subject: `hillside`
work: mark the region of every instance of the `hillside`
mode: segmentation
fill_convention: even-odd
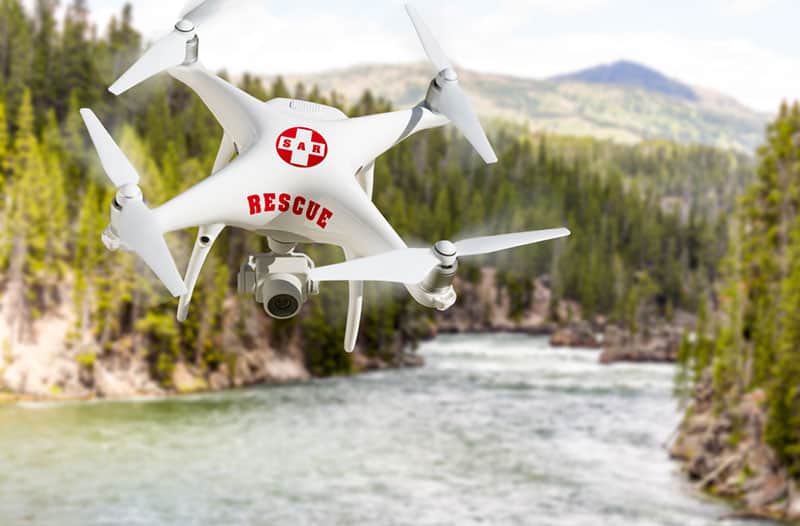
[[[479,112],[485,117],[528,124],[532,129],[567,135],[592,136],[630,144],[653,138],[663,138],[682,143],[698,143],[752,153],[761,141],[768,116],[749,109],[729,97],[702,88],[690,88],[654,72],[642,75],[646,68],[621,65],[628,73],[617,68],[592,70],[549,80],[535,80],[502,75],[461,71],[460,75]],[[431,71],[426,64],[411,65],[369,65],[311,75],[290,77],[286,80],[292,85],[298,82],[318,85],[322,93],[335,90],[350,100],[356,99],[367,89],[399,106],[414,104],[423,98],[431,77]],[[630,82],[632,72],[639,82]],[[607,81],[599,84],[605,74]]]
[[[555,77],[551,80],[558,83],[573,82],[606,85],[625,86],[644,89],[649,92],[653,92],[692,101],[697,101],[698,97],[693,88],[677,80],[672,79],[653,69],[637,63],[622,60],[611,64],[606,64]]]

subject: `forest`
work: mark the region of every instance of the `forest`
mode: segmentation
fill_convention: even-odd
[[[92,26],[84,0],[72,0],[57,20],[57,0],[37,0],[34,12],[26,12],[20,0],[0,0],[0,237],[0,271],[8,318],[21,339],[36,341],[34,322],[60,305],[70,305],[76,321],[66,344],[75,348],[76,359],[86,365],[124,346],[140,347],[147,355],[153,377],[168,387],[175,363],[186,361],[212,370],[233,359],[226,341],[248,345],[248,326],[257,322],[276,345],[299,336],[309,370],[316,376],[351,372],[353,363],[341,349],[347,293],[338,286],[325,287],[322,296],[311,300],[301,319],[283,323],[270,321],[244,298],[235,298],[236,270],[248,254],[265,250],[263,241],[240,232],[225,232],[200,279],[189,321],[181,326],[175,319],[175,303],[145,269],[129,255],[107,253],[100,241],[113,195],[91,147],[78,112],[84,106],[95,110],[140,171],[146,198],[155,206],[208,176],[223,132],[197,97],[173,80],[158,77],[117,100],[105,89],[137,56],[143,44],[129,5],[103,29]],[[376,204],[409,242],[423,247],[442,238],[566,226],[574,231],[573,237],[559,243],[516,251],[464,267],[462,278],[475,281],[480,265],[498,267],[497,287],[512,296],[513,315],[521,315],[530,304],[534,277],[549,275],[554,298],[578,301],[587,317],[599,314],[635,329],[645,306],[668,318],[678,309],[694,311],[704,306],[720,276],[721,263],[728,250],[728,217],[739,191],[752,181],[753,165],[748,156],[711,148],[654,141],[627,147],[597,140],[539,135],[508,125],[493,128],[491,135],[502,162],[489,168],[449,129],[427,132],[396,147],[376,163]],[[414,343],[432,316],[404,295],[373,287],[367,304],[360,350],[378,354],[391,342]],[[351,116],[390,110],[391,105],[367,92],[356,102],[308,86],[288,86],[280,79],[267,83],[254,73],[231,77],[221,74],[261,100],[290,96],[340,107]],[[185,265],[196,232],[184,232],[168,239],[180,265]],[[340,259],[339,251],[314,247],[308,250],[321,263]],[[762,198],[771,204],[774,198],[768,191]],[[769,210],[753,203],[762,214]]]
[[[798,214],[800,185],[800,105],[782,105],[778,119],[768,128],[766,144],[760,150],[756,181],[745,192],[731,221],[728,252],[721,263],[722,274],[715,291],[719,301],[719,314],[704,312],[696,341],[685,342],[681,357],[687,380],[690,384],[702,383],[704,373],[710,370],[714,401],[717,410],[740,401],[749,393],[764,392],[768,407],[765,437],[794,479],[800,478],[800,340],[800,218]]]

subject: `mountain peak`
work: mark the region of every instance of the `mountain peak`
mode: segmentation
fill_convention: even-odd
[[[640,88],[650,91],[692,101],[697,100],[698,96],[691,87],[676,80],[671,79],[653,68],[631,61],[621,60],[613,63],[602,65],[559,76],[551,79],[556,82],[579,82],[593,84],[605,84]]]

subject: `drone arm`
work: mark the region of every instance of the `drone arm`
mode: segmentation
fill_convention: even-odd
[[[367,166],[360,170],[357,175],[357,179],[360,185],[368,197],[372,200],[374,191],[374,179],[375,163],[373,162]]]
[[[232,158],[237,152],[237,147],[231,136],[225,131],[212,170],[212,175],[217,173],[229,164]]]
[[[185,322],[188,316],[189,306],[201,271],[216,240],[224,229],[225,225],[219,224],[200,227],[197,239],[190,259],[185,278],[185,283],[187,291],[180,299],[177,316],[178,321]]]
[[[208,71],[198,63],[170,68],[169,74],[192,89],[203,101],[228,135],[242,151],[250,147],[258,137],[260,130],[259,122],[252,116],[257,114],[261,106],[261,102],[217,76]]]
[[[447,125],[450,121],[442,115],[431,111],[421,104],[411,109],[349,119],[341,123],[343,134],[358,137],[359,151],[358,155],[361,166],[367,166],[383,153],[417,132]]]

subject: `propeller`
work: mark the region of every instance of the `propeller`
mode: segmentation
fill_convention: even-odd
[[[460,85],[457,74],[451,63],[427,25],[414,7],[410,4],[406,4],[406,8],[427,55],[438,73],[432,84],[426,100],[431,109],[446,116],[466,138],[488,165],[496,163],[498,159],[477,116],[472,108],[468,98]]]
[[[311,271],[310,279],[317,282],[336,281],[376,281],[409,284],[421,283],[437,266],[448,268],[456,264],[458,258],[483,255],[570,236],[570,231],[564,228],[468,239],[455,243],[448,241],[439,241],[432,249],[416,248],[400,249],[369,257],[356,259],[339,264],[316,268]]]
[[[119,95],[157,74],[174,67],[193,62],[197,59],[197,29],[212,19],[215,15],[236,3],[235,0],[193,0],[188,3],[181,12],[179,20],[171,32],[154,43],[137,62],[120,77],[108,90],[115,95]]]
[[[180,296],[187,292],[183,281],[163,236],[163,230],[156,215],[144,204],[142,192],[138,185],[140,177],[128,159],[119,148],[93,112],[88,109],[81,109],[80,113],[92,139],[105,172],[118,191],[114,201],[114,208],[116,213],[112,213],[112,224],[104,235],[115,247],[119,244],[138,255],[156,275],[175,297]]]

